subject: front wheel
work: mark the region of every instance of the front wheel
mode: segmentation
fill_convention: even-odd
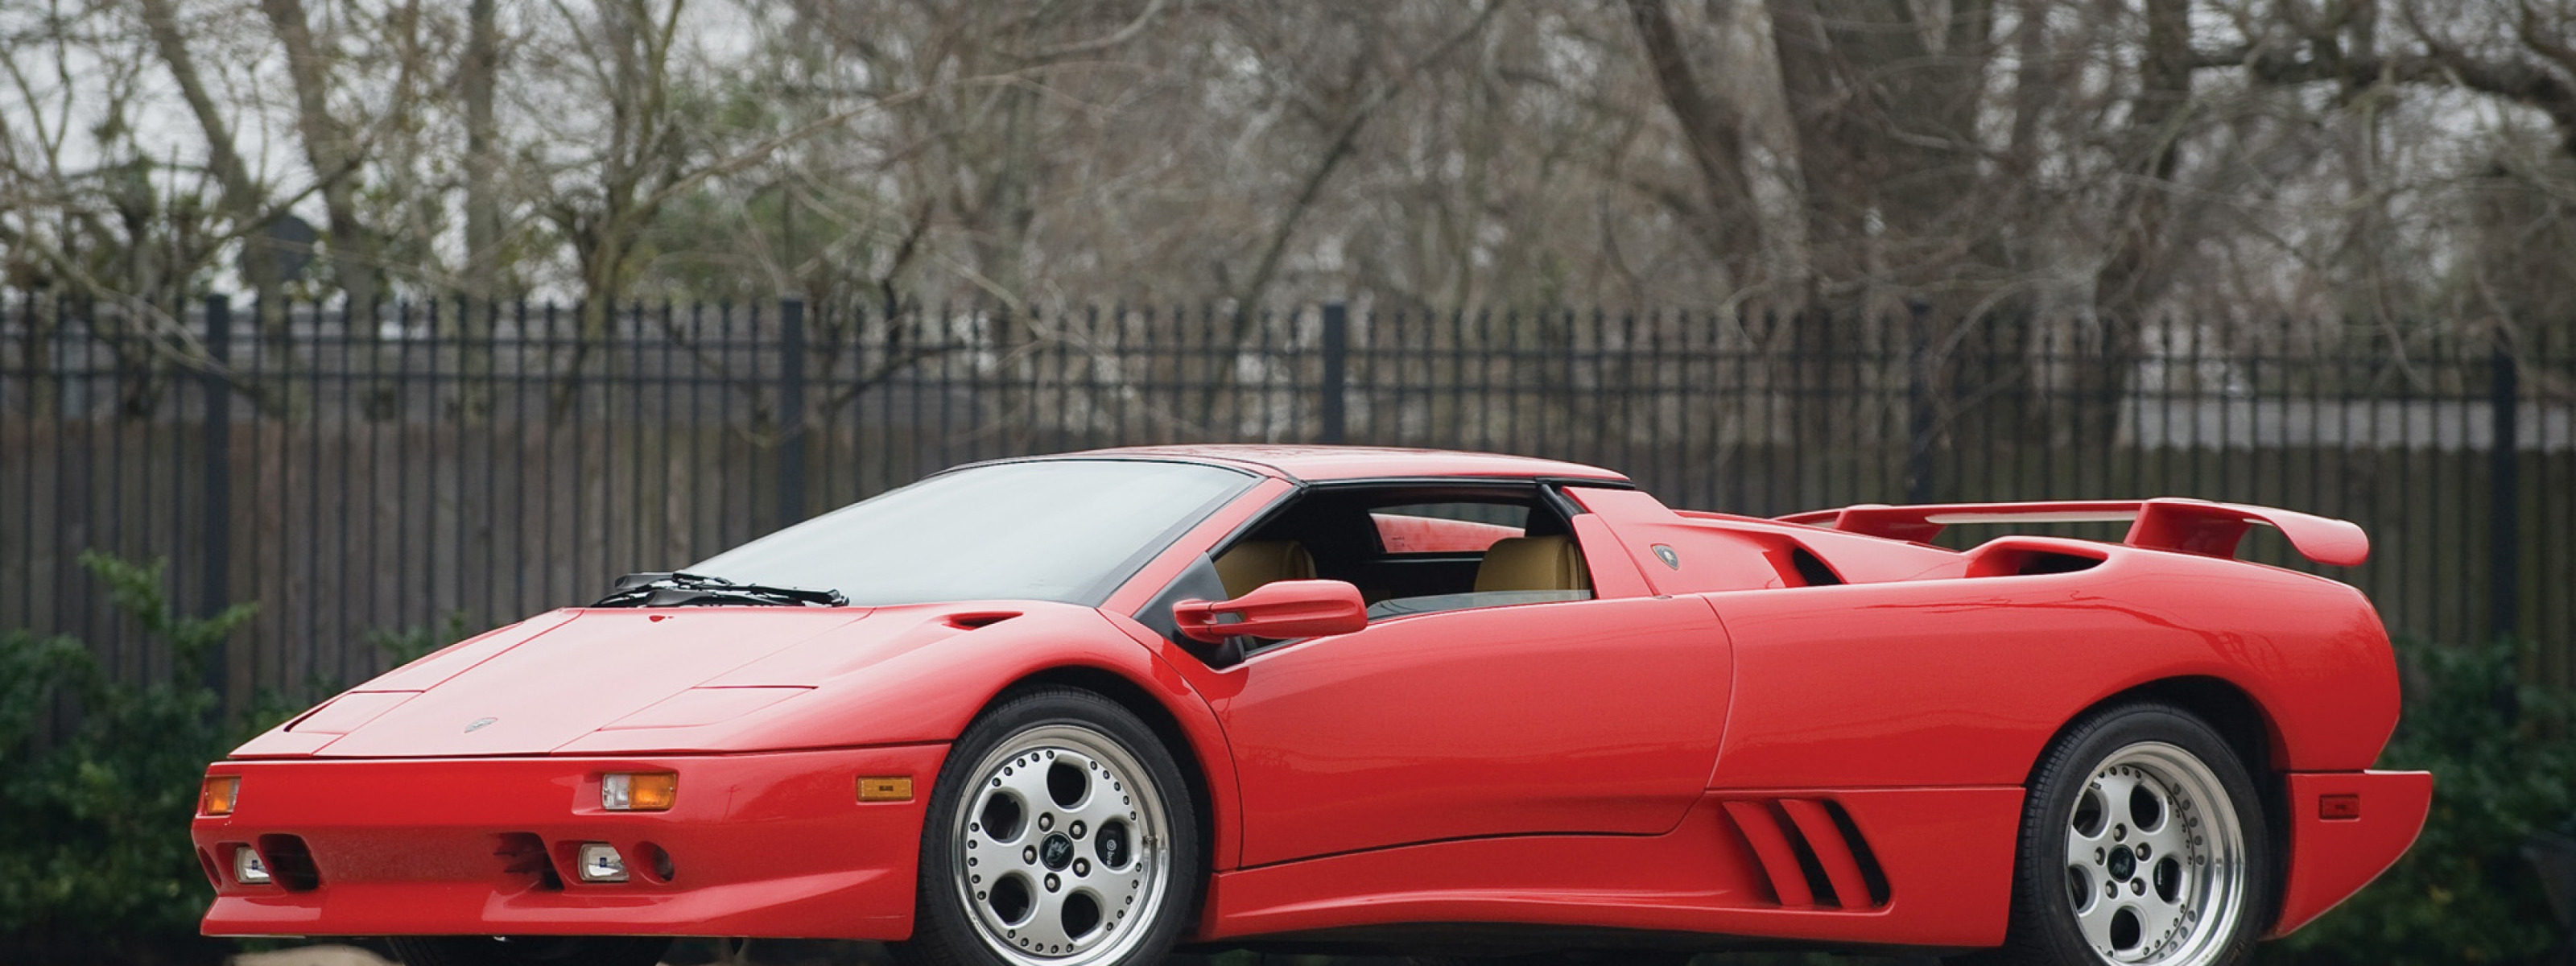
[[[1158,961],[1185,928],[1199,889],[1200,837],[1188,788],[1171,753],[1143,722],[1114,702],[1088,691],[1051,687],[1010,698],[968,727],[943,765],[925,817],[914,936],[891,948],[904,961],[929,966],[1124,966]]]
[[[2236,966],[2247,961],[2268,920],[2273,891],[2271,841],[2257,792],[2243,764],[2216,730],[2186,711],[2153,702],[2111,708],[2085,719],[2050,746],[2034,776],[2023,815],[2008,943],[1991,958],[2009,964],[2098,963],[2113,966]]]

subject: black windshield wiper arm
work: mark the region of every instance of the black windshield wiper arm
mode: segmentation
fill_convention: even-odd
[[[655,607],[718,603],[801,606],[846,606],[849,600],[839,590],[785,587],[736,582],[720,577],[679,572],[646,572],[625,575],[617,580],[614,592],[590,605],[594,607]]]

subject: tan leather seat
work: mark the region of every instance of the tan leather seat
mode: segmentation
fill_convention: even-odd
[[[1486,551],[1479,565],[1474,587],[1475,592],[1512,591],[1590,591],[1592,586],[1578,547],[1570,536],[1549,536],[1506,538],[1495,543]]]
[[[1265,584],[1277,581],[1315,579],[1316,570],[1313,558],[1299,542],[1292,540],[1242,541],[1216,559],[1214,563],[1229,598],[1239,597]]]

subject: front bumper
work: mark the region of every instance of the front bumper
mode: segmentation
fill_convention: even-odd
[[[217,895],[201,927],[207,935],[629,934],[901,939],[910,935],[922,817],[947,745],[906,746],[728,755],[573,758],[266,760],[218,762],[208,774],[241,776],[238,803],[230,816],[198,816],[191,833]],[[666,812],[609,812],[598,808],[600,775],[626,771],[671,771],[679,775],[676,804]],[[576,853],[583,842],[608,842],[626,856],[631,878],[624,883],[585,883],[576,876]],[[860,803],[855,784],[862,777],[911,777],[916,795],[909,801]],[[234,852],[257,849],[275,881],[262,885],[235,881]],[[655,852],[668,858],[669,877],[656,874]]]

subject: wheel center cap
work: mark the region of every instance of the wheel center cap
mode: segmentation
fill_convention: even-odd
[[[2111,849],[2108,857],[2107,866],[2109,873],[2114,879],[2125,880],[2131,877],[2136,870],[2136,860],[2133,852],[2128,847],[2116,846]]]
[[[1071,863],[1074,853],[1073,842],[1063,834],[1059,833],[1048,836],[1040,845],[1040,859],[1049,870],[1062,870]]]

